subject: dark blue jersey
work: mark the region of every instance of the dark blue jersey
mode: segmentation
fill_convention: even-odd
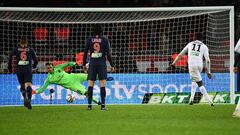
[[[13,50],[10,55],[9,60],[8,66],[9,65],[11,68],[12,60],[12,56],[16,56],[16,62],[17,68],[23,68],[21,67],[26,68],[36,68],[38,62],[37,59],[36,55],[33,49],[29,47],[23,47],[19,46],[19,47],[13,49]],[[33,66],[32,64],[32,59],[34,62]]]
[[[240,69],[240,53],[236,52],[235,54],[234,67],[239,67]]]
[[[88,52],[90,52],[90,61],[96,63],[94,62],[102,63],[106,63],[106,56],[111,66],[114,67],[114,63],[113,65],[111,54],[109,40],[106,38],[101,36],[95,35],[97,36],[90,37],[87,39],[85,48],[84,53],[83,61],[83,65],[86,65],[86,60]]]

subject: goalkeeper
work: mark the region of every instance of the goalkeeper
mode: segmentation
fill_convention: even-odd
[[[48,85],[52,84],[56,84],[61,86],[65,88],[75,92],[81,95],[85,95],[87,98],[87,91],[83,85],[81,83],[87,80],[87,74],[85,73],[70,73],[70,74],[65,72],[64,69],[65,68],[70,66],[71,67],[76,65],[76,63],[74,62],[66,62],[66,63],[55,66],[54,67],[52,63],[47,63],[45,64],[47,72],[48,72],[47,78],[44,83],[39,89],[33,90],[32,94],[39,94],[45,91]],[[93,99],[93,103],[94,102],[99,105],[101,105],[101,102],[96,99]]]

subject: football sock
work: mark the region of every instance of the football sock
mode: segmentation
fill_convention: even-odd
[[[205,87],[203,86],[202,86],[199,88],[201,93],[202,93],[204,97],[208,102],[212,104],[213,103],[211,99],[206,91]]]
[[[92,103],[93,89],[94,88],[89,86],[88,89],[88,105],[91,105]]]
[[[240,112],[240,102],[239,100],[235,110],[236,112]]]
[[[194,99],[195,94],[197,86],[196,82],[192,82],[191,89],[191,93],[190,100],[188,101],[193,101]]]
[[[105,102],[106,92],[105,87],[101,87],[100,90],[101,99],[102,103],[102,107],[105,107]]]
[[[26,89],[27,93],[27,97],[30,101],[32,97],[32,90],[31,86],[28,86]]]
[[[21,84],[20,90],[22,94],[23,98],[26,98],[26,95],[25,84]]]

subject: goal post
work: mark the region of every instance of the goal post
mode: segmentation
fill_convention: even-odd
[[[24,36],[29,39],[29,44],[35,51],[39,60],[38,71],[34,72],[33,79],[33,89],[39,88],[43,84],[46,77],[46,71],[44,66],[46,62],[52,62],[56,65],[69,61],[81,62],[83,51],[87,37],[91,35],[91,26],[96,23],[102,24],[104,30],[103,35],[109,39],[111,46],[113,58],[117,71],[116,73],[108,73],[115,79],[106,85],[107,93],[107,104],[138,104],[145,103],[145,99],[150,103],[177,103],[181,101],[188,101],[184,97],[189,98],[189,94],[191,90],[191,85],[186,62],[188,57],[184,56],[173,70],[169,65],[172,61],[188,42],[195,39],[196,34],[201,33],[204,35],[204,43],[208,46],[214,78],[210,81],[207,77],[206,74],[202,73],[203,82],[213,99],[217,103],[234,103],[235,99],[235,75],[233,71],[234,57],[234,10],[233,6],[213,6],[211,7],[173,7],[125,8],[41,8],[19,7],[0,7],[0,42],[1,46],[0,53],[0,105],[21,105],[23,101],[19,89],[19,85],[15,74],[9,73],[7,69],[8,56],[11,50],[18,45],[20,37]],[[65,97],[71,92],[60,86],[54,85],[50,85],[48,89],[52,88],[56,91],[53,96],[53,104],[67,104]],[[48,90],[39,95],[34,95],[33,100],[33,104],[49,104],[50,100],[50,94]],[[83,96],[76,95],[76,100],[73,104],[86,104],[88,100]],[[77,73],[81,71],[81,67],[67,68],[66,72],[72,72]],[[99,88],[97,81],[94,90],[94,96],[99,99]],[[204,103],[203,100],[197,89],[196,98],[197,102]],[[87,89],[87,82],[83,83]]]

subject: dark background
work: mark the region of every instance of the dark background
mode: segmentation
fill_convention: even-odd
[[[118,1],[116,0],[58,0],[53,0],[49,1],[45,0],[36,0],[38,1],[30,0],[0,0],[0,6],[3,7],[175,7],[198,6],[235,6],[235,41],[237,42],[240,36],[240,0],[131,0],[133,1],[125,0]],[[47,27],[52,29],[48,29],[50,35],[48,41],[44,42],[45,46],[41,45],[44,43],[36,43],[33,38],[35,37],[29,37],[30,43],[36,51],[38,56],[44,56],[41,60],[50,61],[53,59],[60,60],[70,59],[73,60],[75,59],[75,55],[69,57],[63,53],[67,52],[73,52],[73,54],[82,51],[83,47],[78,45],[84,45],[85,39],[76,39],[80,37],[85,37],[90,34],[83,31],[83,35],[69,35],[74,38],[72,40],[70,37],[69,42],[63,44],[59,42],[52,42],[56,40],[50,38],[54,36],[54,31],[53,27],[65,27],[51,24],[46,24],[46,28]],[[128,64],[120,63],[116,63],[123,61],[128,61],[130,56],[135,55],[133,51],[128,51],[128,55],[126,50],[113,50],[113,56],[119,56],[114,59],[117,66],[118,65],[122,65],[122,67],[118,67],[119,72],[126,72],[128,73],[137,72],[136,65],[135,61],[126,63]],[[26,23],[15,24],[6,22],[9,24],[1,24],[1,26],[10,26],[6,29],[8,34],[5,34],[6,38],[3,39],[8,40],[10,36],[9,35],[15,36],[22,35],[31,35],[31,33],[23,33],[26,32],[32,32],[32,24]],[[18,40],[11,40],[3,43],[10,43],[7,45],[11,47],[6,47],[1,48],[0,52],[10,52],[12,48],[17,45]],[[129,43],[125,40],[129,37],[108,37],[113,41],[112,45],[115,45],[114,39],[124,39],[120,42],[125,44]],[[176,43],[168,43],[174,45],[170,50],[175,50],[172,48],[179,48],[175,52],[180,52],[183,46],[179,47]],[[77,28],[78,26],[73,25],[71,31],[78,30]],[[17,29],[19,34],[10,33]],[[112,35],[129,35],[127,34],[122,34],[117,33]],[[168,52],[163,54],[170,53],[167,55],[171,56],[172,52]],[[153,69],[152,68],[150,72],[158,72]],[[13,37],[10,39],[17,39],[20,37]],[[125,66],[130,64],[134,66],[128,67]],[[5,67],[3,74],[7,72]],[[142,28],[136,27],[137,31]],[[226,70],[221,69],[222,73]],[[49,59],[51,55],[54,58]],[[84,29],[80,29],[79,31],[86,30]],[[157,48],[157,50],[161,50],[161,48]],[[151,53],[153,54],[156,52],[152,51]],[[68,44],[67,49],[65,44]],[[126,52],[122,55],[121,52]],[[4,54],[5,57],[9,54]],[[174,36],[169,35],[170,38]],[[161,22],[155,22],[156,24]],[[189,35],[186,32],[185,35]],[[169,41],[175,41],[174,39]],[[127,48],[126,46],[121,48]],[[152,48],[156,50],[156,47]],[[143,33],[146,33],[144,30]],[[155,26],[155,24],[151,25]],[[43,25],[39,25],[38,27]],[[151,48],[147,50],[151,50]],[[215,72],[219,72],[218,70]],[[71,32],[76,33],[78,32]],[[124,57],[129,56],[126,58]],[[215,61],[219,62],[218,60]],[[125,69],[127,70],[120,70]],[[152,32],[147,32],[148,33]]]
[[[234,6],[235,10],[235,33],[236,33],[235,37],[236,40],[239,39],[240,33],[239,23],[240,21],[240,0],[131,0],[133,1],[125,0],[35,0],[0,0],[0,6],[5,7],[172,7],[199,6]]]

